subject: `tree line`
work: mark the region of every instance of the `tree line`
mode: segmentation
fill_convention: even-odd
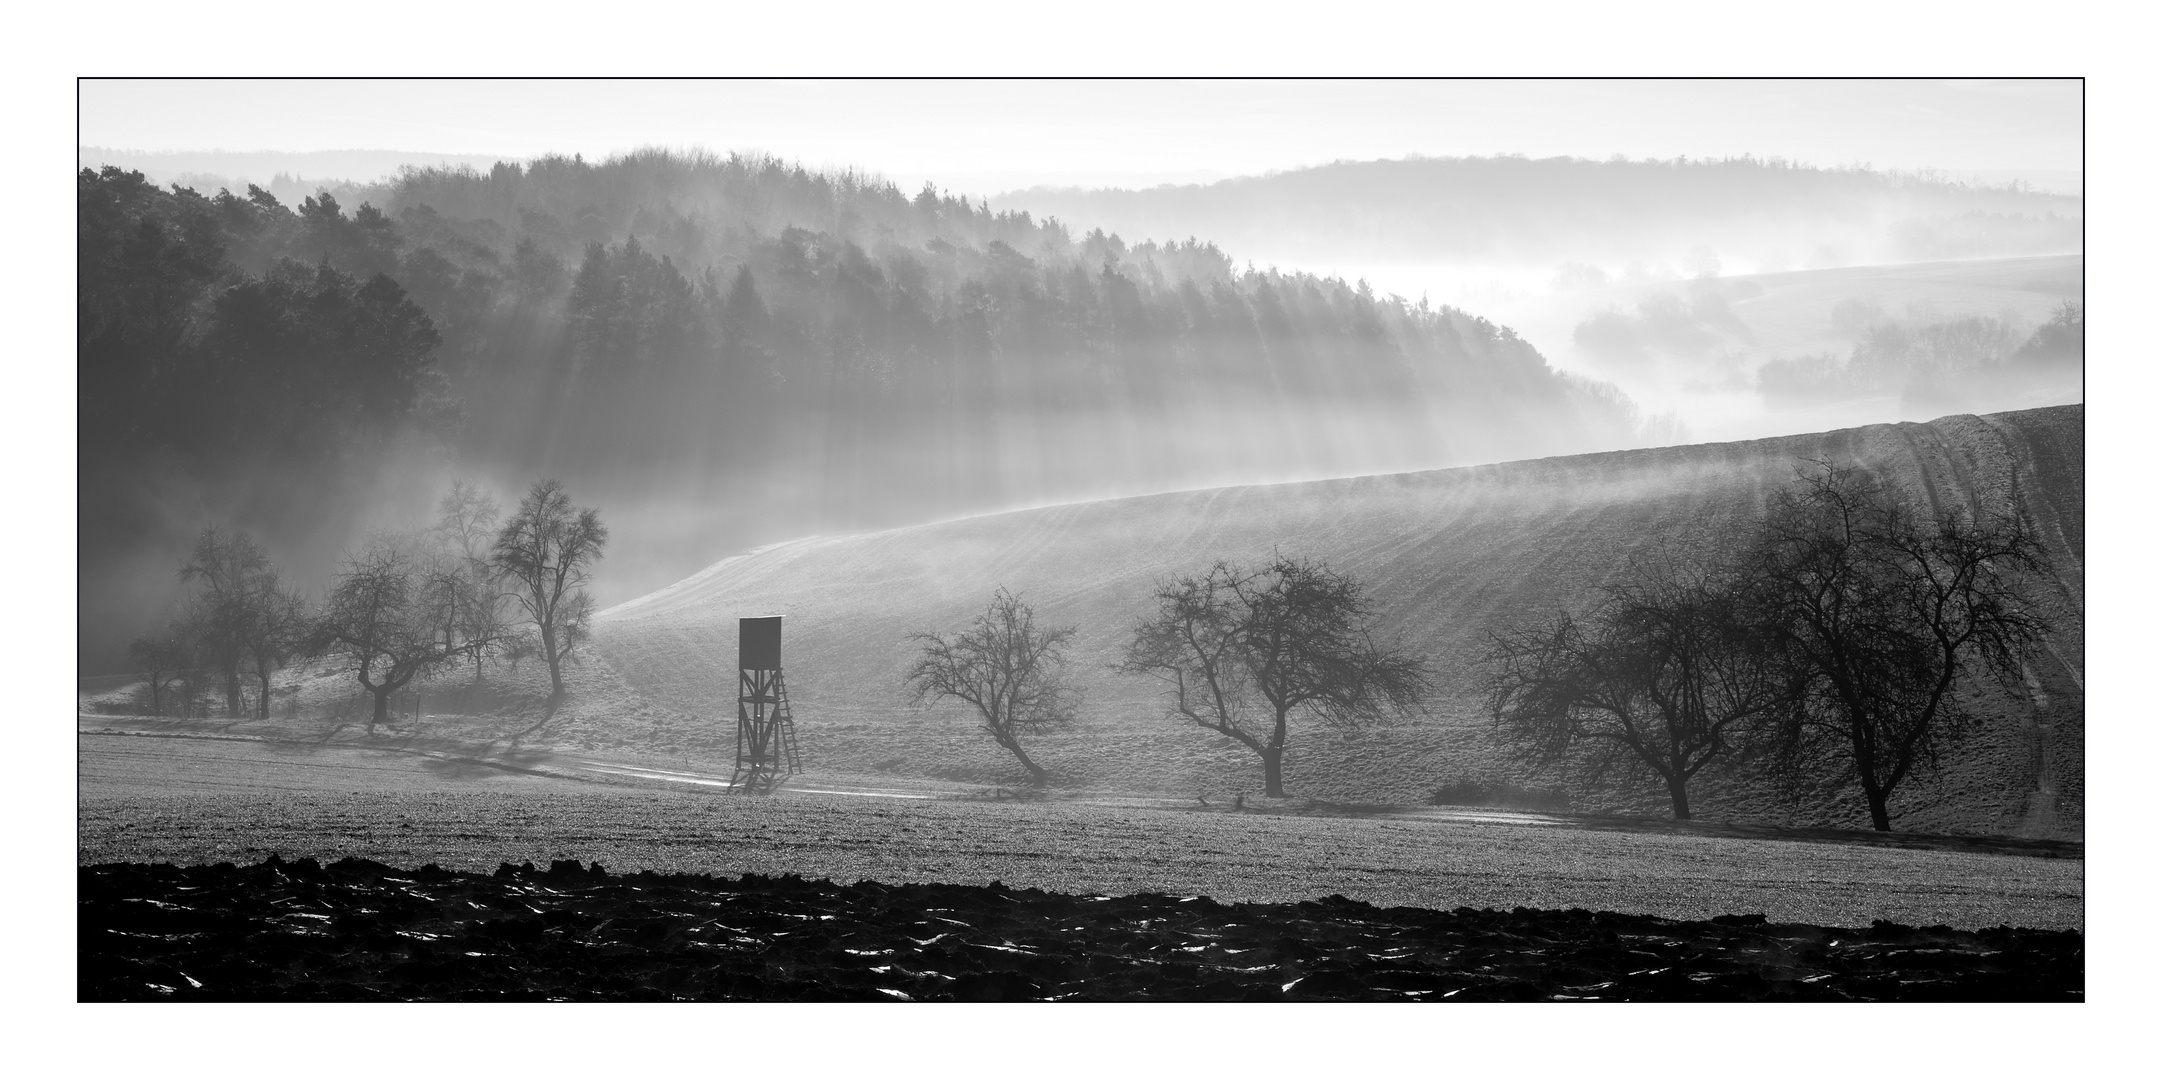
[[[160,189],[119,168],[78,173],[79,339],[86,458],[123,464],[213,444],[240,455],[312,429],[298,416],[338,406],[372,438],[415,419],[467,457],[532,461],[556,474],[607,453],[672,464],[765,445],[823,415],[815,450],[874,462],[882,449],[935,447],[956,422],[986,409],[1144,409],[1157,402],[1223,415],[1235,385],[1290,404],[1311,392],[1387,401],[1411,387],[1469,415],[1497,407],[1567,412],[1594,437],[1628,431],[1621,403],[1557,374],[1528,346],[1475,316],[1382,298],[1340,280],[1238,267],[1210,243],[1128,243],[926,188],[912,196],[858,174],[813,172],[765,158],[645,152],[599,162],[553,157],[488,170],[414,169],[353,207],[324,191],[288,206],[265,191]],[[384,382],[387,393],[332,395],[348,379]],[[214,479],[229,462],[204,462],[191,471]],[[311,446],[332,458],[340,448],[326,437]]]
[[[85,575],[94,590],[121,559],[146,560],[217,519],[291,548],[359,522],[359,492],[405,454],[467,471],[536,470],[625,502],[665,493],[708,501],[756,491],[785,493],[791,528],[857,528],[1051,498],[1222,482],[1225,468],[1244,476],[1415,467],[1620,447],[1635,441],[1643,418],[1615,388],[1557,371],[1514,333],[1465,312],[1376,295],[1360,283],[1244,266],[1202,240],[1130,243],[928,188],[912,196],[861,174],[810,171],[763,157],[640,152],[600,162],[554,156],[488,170],[414,169],[349,206],[325,190],[290,207],[265,191],[159,189],[134,172],[83,169],[78,176],[78,398]],[[1416,462],[1375,456],[1416,446]]]
[[[1587,609],[1492,632],[1485,707],[1498,732],[1526,762],[1663,792],[1677,821],[1692,817],[1691,785],[1711,769],[1787,794],[1852,787],[1864,797],[1873,829],[1889,830],[1895,792],[1947,756],[1978,722],[1972,693],[1991,680],[2015,692],[2050,626],[2029,583],[2048,569],[2042,546],[2011,507],[1930,511],[1859,467],[1807,462],[1728,558],[1633,563]],[[132,651],[159,714],[174,688],[184,716],[203,691],[223,695],[228,716],[243,716],[245,683],[256,689],[252,715],[269,718],[272,673],[299,658],[334,658],[374,700],[369,729],[388,721],[390,697],[422,674],[452,665],[541,659],[551,674],[550,710],[564,698],[563,666],[590,635],[591,601],[583,586],[609,539],[596,510],[573,506],[560,481],[537,482],[506,520],[491,497],[455,483],[428,529],[373,535],[346,563],[320,606],[285,585],[263,547],[246,534],[206,529],[178,574],[198,588],[165,633],[137,639]],[[1266,797],[1285,796],[1283,761],[1296,722],[1340,726],[1421,717],[1434,686],[1421,656],[1377,635],[1382,605],[1365,584],[1314,560],[1279,553],[1250,567],[1219,562],[1204,572],[1159,580],[1115,670],[1163,683],[1166,719],[1229,739],[1257,755]],[[1076,629],[1039,623],[1032,605],[1002,587],[966,630],[911,635],[919,653],[905,680],[918,701],[959,700],[1039,786],[1053,775],[1023,745],[1028,732],[1078,722],[1082,700],[1068,680],[1067,651]]]
[[[1514,262],[1549,265],[1565,260],[1678,260],[1700,244],[1760,262],[1779,254],[1798,264],[1821,248],[1850,264],[2035,254],[2081,250],[2084,209],[2078,197],[1857,167],[1816,167],[1773,158],[1591,159],[1503,155],[1479,157],[1411,157],[1399,160],[1344,161],[1253,177],[1135,190],[1038,189],[1001,196],[1000,202],[1132,230],[1196,232],[1233,245],[1267,245],[1305,257],[1347,261]]]
[[[1587,610],[1492,632],[1485,708],[1501,737],[1527,762],[1663,792],[1677,821],[1691,818],[1690,785],[1709,769],[1785,794],[1851,787],[1863,796],[1873,829],[1890,830],[1892,797],[1911,778],[1936,766],[1978,722],[1971,693],[1990,680],[2014,692],[2049,626],[2028,583],[2047,569],[2043,548],[2013,508],[1928,510],[1860,468],[1810,461],[1772,501],[1745,544],[1728,559],[1634,564]],[[1164,682],[1167,719],[1229,738],[1259,756],[1266,796],[1283,796],[1282,758],[1294,719],[1333,726],[1420,715],[1433,687],[1421,659],[1400,644],[1376,640],[1377,605],[1363,584],[1322,564],[1280,554],[1255,567],[1216,564],[1208,572],[1159,582],[1151,611],[1134,625],[1118,671]],[[1002,588],[970,628],[955,635],[915,634],[922,653],[906,678],[919,701],[951,697],[972,707],[984,730],[1042,785],[1050,771],[1025,753],[1021,738],[1028,729],[1075,722],[1078,700],[1067,683],[1066,648],[1076,628],[1039,625],[1031,606]]]
[[[1833,306],[1833,323],[1855,339],[1846,357],[1825,353],[1772,360],[1759,367],[1755,378],[1760,395],[1775,406],[1809,405],[1853,399],[1875,394],[1897,393],[1905,405],[1918,408],[1957,408],[2026,391],[2061,392],[2081,385],[2084,360],[2084,304],[2062,300],[2041,325],[2029,331],[2006,317],[1977,315],[1924,323],[1890,317],[1872,300],[1850,299]]]
[[[201,534],[179,577],[198,587],[163,632],[137,638],[129,651],[146,680],[153,714],[164,715],[170,705],[187,717],[203,688],[222,692],[227,716],[244,716],[243,680],[256,686],[252,716],[270,718],[272,674],[298,659],[330,659],[349,672],[372,701],[368,730],[388,721],[392,696],[426,673],[469,662],[478,681],[486,663],[538,658],[550,672],[550,711],[565,697],[564,666],[589,636],[593,604],[585,586],[609,539],[595,509],[575,507],[558,480],[535,483],[507,519],[490,496],[460,481],[439,502],[437,520],[424,530],[378,532],[349,554],[320,604],[313,604],[282,580],[264,547],[247,533],[208,528]]]
[[[903,500],[914,512],[993,508],[1010,499],[1101,488],[1105,481],[1201,481],[1212,466],[1178,439],[1203,428],[1251,459],[1296,468],[1272,427],[1295,426],[1312,442],[1323,428],[1300,420],[1333,405],[1368,410],[1375,425],[1462,455],[1497,441],[1514,457],[1628,444],[1641,418],[1617,391],[1558,372],[1511,332],[1464,312],[1379,296],[1356,282],[1240,266],[1214,245],[1193,239],[1132,242],[926,188],[912,195],[861,174],[812,172],[768,158],[650,152],[595,162],[553,156],[487,170],[413,169],[382,194],[408,250],[405,280],[443,329],[445,367],[466,409],[460,451],[574,474],[603,462],[651,477],[707,482],[716,475],[781,477],[825,493],[824,509],[856,525],[878,503]],[[1094,433],[1087,443],[1132,445],[1146,476],[1118,475],[1112,455],[1040,451],[1039,443],[1070,422]],[[1020,482],[1001,472],[1025,453],[1043,472]]]
[[[414,420],[472,459],[533,461],[559,472],[606,460],[695,471],[767,447],[806,449],[786,436],[815,413],[822,451],[873,463],[894,448],[967,450],[952,439],[985,413],[1129,413],[1159,424],[1206,415],[1239,420],[1321,399],[1399,405],[1414,400],[1466,418],[1521,411],[1530,430],[1566,426],[1571,450],[1626,442],[1638,418],[1614,390],[1563,375],[1511,333],[1466,313],[1383,297],[1337,279],[1246,268],[1203,241],[1128,243],[926,189],[913,197],[855,174],[818,174],[769,159],[642,152],[595,164],[554,157],[490,170],[410,169],[374,203],[347,209],[325,191],[290,209],[264,191],[157,190],[136,173],[83,170],[78,178],[79,324],[86,451],[115,462],[222,451],[197,471],[213,475],[235,455],[332,455]],[[1265,409],[1232,408],[1257,395]]]

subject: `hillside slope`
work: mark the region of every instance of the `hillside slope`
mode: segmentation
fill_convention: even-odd
[[[1648,444],[1640,410],[1610,386],[1557,369],[1513,332],[1469,312],[1386,297],[1336,278],[1246,268],[1209,243],[1134,244],[929,191],[914,197],[852,172],[811,172],[766,158],[648,151],[593,163],[553,156],[489,169],[416,169],[353,208],[322,192],[291,208],[262,191],[164,189],[116,168],[77,174],[80,588],[79,674],[119,668],[129,642],[180,600],[173,568],[204,525],[251,533],[304,590],[322,592],[344,551],[377,525],[423,514],[455,476],[483,483],[505,504],[537,477],[561,479],[583,504],[605,506],[617,541],[593,584],[611,603],[678,581],[721,552],[808,533],[850,533],[1002,508],[1246,482],[1392,471]]]
[[[1487,730],[1476,696],[1488,630],[1586,602],[1636,554],[1728,548],[1802,456],[1861,462],[1935,501],[1961,503],[2013,495],[2047,538],[2064,613],[2050,660],[2037,666],[2033,701],[1993,698],[1990,720],[1940,772],[1895,799],[1896,825],[1909,829],[2079,837],[2083,828],[2084,410],[2078,405],[1751,441],[1626,451],[1427,472],[1177,493],[1034,509],[858,535],[804,539],[729,558],[678,584],[600,613],[594,643],[608,678],[681,719],[647,728],[685,753],[731,753],[736,618],[784,615],[784,658],[802,742],[813,769],[1001,782],[1018,771],[957,709],[912,706],[902,687],[911,631],[960,629],[1002,583],[1036,605],[1040,619],[1075,626],[1073,673],[1087,694],[1083,719],[1068,730],[1036,736],[1031,753],[1065,785],[1226,795],[1259,790],[1258,761],[1226,740],[1163,720],[1155,684],[1110,671],[1157,578],[1280,551],[1320,558],[1370,584],[1385,614],[1385,631],[1433,658],[1440,688],[1430,721],[1350,731],[1296,726],[1285,761],[1291,793],[1334,799],[1412,801],[1455,779],[1516,777]],[[1746,792],[1706,790],[1701,817],[1855,825],[1864,818],[1844,801],[1787,810]],[[1578,809],[1658,810],[1658,801],[1578,793]]]

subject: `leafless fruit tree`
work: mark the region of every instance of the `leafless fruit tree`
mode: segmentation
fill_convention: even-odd
[[[909,639],[922,645],[921,655],[906,677],[917,702],[949,696],[974,706],[986,732],[1002,747],[1011,752],[1028,773],[1031,785],[1043,785],[1049,772],[1026,755],[1019,736],[1024,728],[1070,721],[1078,705],[1078,694],[1063,683],[1065,649],[1075,628],[1038,628],[1032,607],[1001,586],[986,611],[977,616],[970,628],[949,638],[935,633],[913,633]]]
[[[1262,757],[1266,795],[1283,796],[1282,759],[1292,713],[1301,711],[1326,723],[1350,724],[1416,714],[1431,685],[1421,660],[1372,639],[1376,613],[1361,584],[1317,562],[1278,555],[1257,569],[1242,569],[1220,562],[1205,574],[1161,582],[1155,592],[1157,610],[1137,625],[1120,671],[1157,677],[1170,684],[1168,715],[1235,739]]]
[[[194,646],[176,623],[175,629],[163,635],[145,635],[134,640],[130,646],[130,657],[136,670],[141,673],[150,689],[152,715],[164,715],[166,689],[176,681],[188,683],[196,667]]]
[[[512,583],[514,596],[534,625],[539,655],[548,664],[551,680],[550,703],[560,703],[565,691],[562,664],[589,635],[593,602],[584,587],[607,542],[609,533],[593,508],[573,508],[560,482],[549,478],[536,483],[495,537],[491,560],[497,571]]]
[[[2045,552],[2015,508],[2004,507],[1977,514],[1954,506],[1930,513],[1861,470],[1815,460],[1798,469],[1797,485],[1775,495],[1754,548],[1749,572],[1764,590],[1770,621],[1801,681],[1800,699],[1780,731],[1779,756],[1794,774],[1861,787],[1875,830],[1890,831],[1889,801],[1898,786],[1974,726],[1973,708],[1955,692],[1970,674],[1984,674],[2016,689],[2023,659],[2039,645],[2048,627],[2022,582],[2047,570]]]
[[[482,678],[485,659],[502,651],[510,634],[505,608],[512,596],[504,591],[505,581],[490,559],[501,513],[495,501],[476,486],[458,479],[438,503],[438,518],[429,534],[438,547],[434,569],[446,600],[454,606],[446,625],[454,631],[472,662],[476,684]]]
[[[188,605],[186,619],[203,663],[223,678],[229,716],[241,716],[241,676],[243,667],[251,669],[258,683],[257,719],[269,716],[271,675],[301,647],[309,629],[309,612],[300,595],[283,585],[265,550],[245,532],[227,534],[212,526],[201,533],[188,563],[180,569],[182,580],[203,585],[203,591]]]
[[[1639,566],[1632,576],[1608,588],[1603,602],[1579,620],[1564,612],[1543,626],[1494,634],[1490,657],[1497,668],[1488,685],[1488,712],[1524,756],[1543,763],[1568,762],[1586,767],[1595,778],[1615,769],[1650,775],[1665,786],[1676,820],[1691,818],[1687,785],[1703,769],[1743,747],[1756,726],[1767,723],[1791,700],[1791,681],[1771,633],[1754,619],[1747,581],[1729,571],[1648,570]]]
[[[388,721],[390,696],[426,671],[466,655],[445,623],[451,609],[442,595],[440,577],[430,572],[423,543],[411,537],[379,535],[351,556],[332,589],[314,637],[314,651],[344,657],[362,687],[374,697],[369,729]]]

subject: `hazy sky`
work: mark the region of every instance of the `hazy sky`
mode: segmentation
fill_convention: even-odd
[[[988,193],[1035,184],[1134,185],[1205,180],[1339,160],[1506,153],[1592,157],[1779,156],[1807,163],[2025,176],[2041,187],[2059,187],[2082,163],[2082,86],[2075,80],[2033,81],[1203,81],[225,81],[94,80],[81,82],[79,144],[148,151],[378,149],[527,157],[548,151],[598,156],[646,145],[762,150],[809,164],[861,166],[911,188],[929,180],[957,191]]]

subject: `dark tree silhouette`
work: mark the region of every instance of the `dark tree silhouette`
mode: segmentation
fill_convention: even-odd
[[[261,594],[254,599],[254,611],[242,627],[240,646],[248,658],[257,681],[256,718],[268,719],[270,715],[272,674],[304,650],[312,625],[312,614],[304,598],[297,592],[276,583],[274,573]]]
[[[560,481],[549,479],[537,482],[496,536],[491,562],[514,587],[513,594],[535,627],[537,650],[550,669],[552,704],[560,702],[564,694],[562,664],[588,636],[593,603],[584,587],[607,542],[608,532],[593,508],[573,508]]]
[[[342,656],[351,666],[360,685],[374,697],[368,731],[388,721],[390,696],[423,672],[464,655],[444,623],[448,609],[440,590],[440,581],[426,571],[417,541],[410,537],[378,536],[350,557],[336,582],[311,642],[313,652]]]
[[[1901,783],[1963,735],[1976,718],[1956,692],[1970,674],[1984,674],[2017,688],[2022,657],[2038,644],[2048,625],[2023,593],[2022,577],[2047,570],[2043,550],[2013,506],[1980,516],[1952,507],[1930,515],[1861,469],[1814,461],[1799,469],[1796,486],[1776,494],[1758,538],[1750,571],[1763,587],[1771,621],[1801,684],[1800,702],[1781,729],[1780,758],[1793,776],[1860,786],[1876,831],[1891,830],[1890,799]]]
[[[1171,684],[1169,716],[1233,738],[1262,757],[1266,796],[1283,796],[1282,759],[1292,712],[1303,711],[1324,722],[1346,724],[1414,713],[1431,686],[1419,659],[1372,640],[1375,612],[1361,584],[1318,563],[1279,555],[1258,569],[1241,569],[1219,562],[1205,575],[1162,582],[1154,593],[1159,609],[1137,626],[1120,671],[1155,676]]]
[[[252,671],[258,683],[257,718],[269,717],[270,677],[302,644],[308,632],[308,613],[300,597],[282,584],[265,550],[248,533],[225,533],[212,526],[200,534],[189,562],[180,569],[181,580],[202,585],[204,591],[190,604],[188,618],[202,660],[223,678],[229,717],[241,716],[241,675],[244,667]]]
[[[966,702],[976,709],[986,732],[1027,770],[1031,785],[1043,785],[1049,772],[1027,756],[1020,742],[1021,729],[1072,720],[1079,695],[1063,683],[1064,652],[1074,628],[1037,628],[1032,607],[1001,587],[985,612],[976,618],[971,628],[949,638],[933,633],[915,633],[909,639],[922,644],[922,654],[907,676],[918,702],[946,696]]]
[[[184,636],[183,628],[177,622],[173,629],[162,635],[146,635],[138,638],[130,644],[130,658],[136,670],[142,674],[150,690],[152,714],[162,716],[164,712],[164,691],[174,681],[188,681],[196,667],[193,643]]]
[[[1769,720],[1791,699],[1790,681],[1771,634],[1753,617],[1747,581],[1729,572],[1639,572],[1607,590],[1605,601],[1581,620],[1564,613],[1542,627],[1495,635],[1491,658],[1498,667],[1488,686],[1489,714],[1524,755],[1544,763],[1570,761],[1587,766],[1595,778],[1614,768],[1649,773],[1665,786],[1676,820],[1691,818],[1687,784],[1704,768],[1738,748],[1754,726]]]

